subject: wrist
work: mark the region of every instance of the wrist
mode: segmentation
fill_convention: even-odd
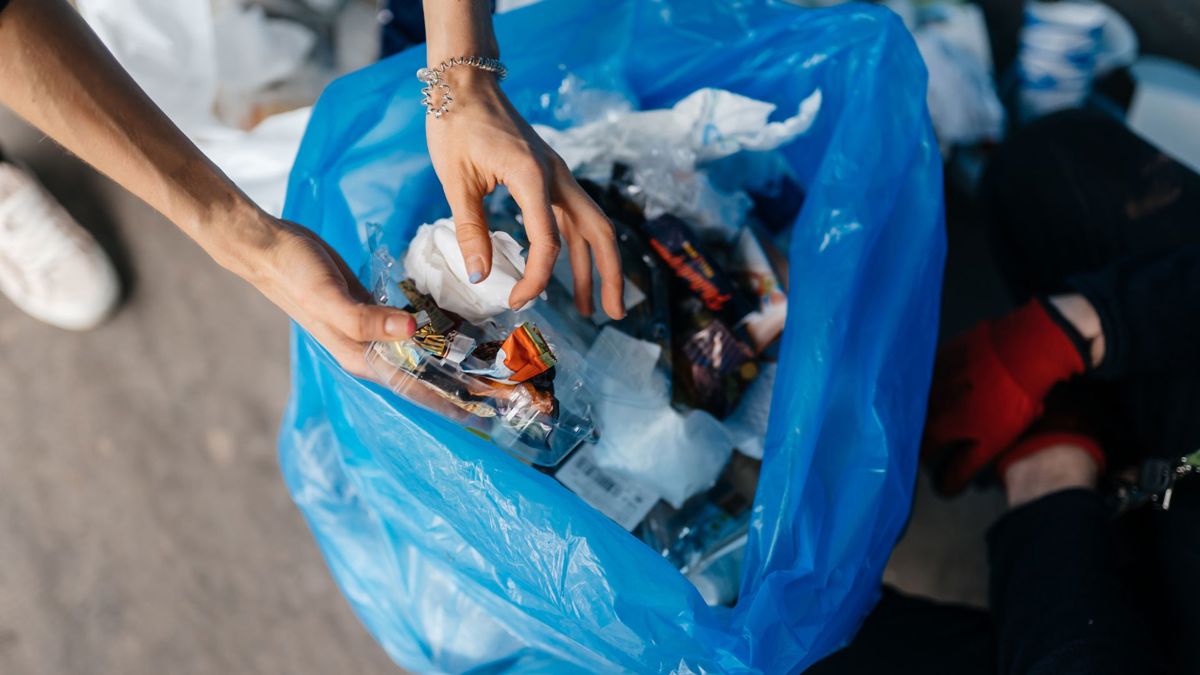
[[[439,125],[451,125],[454,118],[473,111],[498,111],[506,108],[506,101],[499,84],[500,79],[496,73],[462,64],[447,69],[440,74],[440,84],[431,87],[432,93],[429,106],[436,112],[442,104],[447,93],[451,94],[452,100],[445,108],[446,116],[434,115],[427,116],[427,121],[432,125],[435,119],[438,123],[429,128],[435,128]]]
[[[247,202],[207,219],[206,227],[210,234],[200,244],[215,261],[224,268],[255,285],[257,278],[265,272],[263,261],[278,241],[282,230],[281,223],[251,203]]]
[[[1105,354],[1105,344],[1101,321],[1099,316],[1095,309],[1084,296],[1077,294],[1052,296],[1047,301],[1054,307],[1065,321],[1071,325],[1087,345],[1087,357],[1091,367],[1096,367],[1102,362]]]

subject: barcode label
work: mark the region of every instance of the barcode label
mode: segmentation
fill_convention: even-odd
[[[586,502],[631,532],[644,518],[658,500],[658,496],[639,485],[618,479],[597,465],[592,457],[593,447],[585,446],[568,459],[555,475],[558,480],[578,495]]]

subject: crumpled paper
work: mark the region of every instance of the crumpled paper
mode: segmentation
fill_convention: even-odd
[[[453,219],[445,218],[419,228],[410,244],[403,261],[404,272],[422,293],[429,294],[440,308],[456,314],[473,323],[479,323],[510,309],[508,301],[514,286],[524,275],[525,261],[521,254],[522,248],[511,236],[503,232],[491,232],[493,257],[490,276],[477,283],[471,283],[456,236],[456,227]]]

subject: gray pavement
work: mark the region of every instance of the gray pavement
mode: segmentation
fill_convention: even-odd
[[[398,672],[358,622],[336,588],[298,510],[292,504],[278,472],[274,437],[288,391],[286,319],[246,284],[212,264],[198,248],[156,214],[0,111],[0,139],[7,152],[30,163],[80,220],[120,247],[134,281],[126,304],[110,323],[86,335],[57,331],[25,317],[0,296],[0,612],[0,674],[362,674]]]

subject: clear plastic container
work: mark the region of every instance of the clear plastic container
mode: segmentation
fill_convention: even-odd
[[[568,339],[554,330],[559,324],[542,303],[519,313],[506,312],[482,324],[471,324],[437,308],[427,296],[421,297],[414,287],[405,283],[399,266],[384,250],[378,250],[371,270],[376,279],[375,299],[378,303],[409,309],[417,317],[418,333],[411,338],[399,341],[370,343],[365,358],[378,380],[394,392],[423,407],[454,420],[522,460],[539,466],[554,467],[581,443],[596,438],[591,402],[585,383],[585,364]],[[495,352],[513,345],[518,333],[529,350],[534,369],[547,368],[527,379],[505,371],[505,352]],[[491,344],[490,354],[482,348]]]

